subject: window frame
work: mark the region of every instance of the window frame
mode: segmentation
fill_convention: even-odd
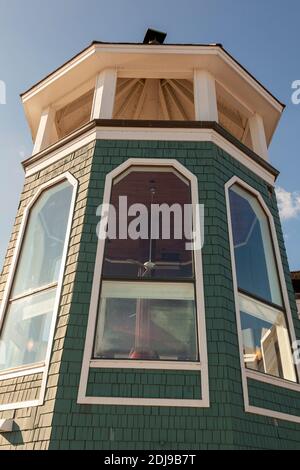
[[[93,359],[94,345],[94,340],[97,326],[98,308],[101,290],[102,272],[105,244],[105,240],[98,239],[98,243],[91,297],[87,329],[77,403],[102,404],[135,404],[167,406],[194,406],[209,407],[208,370],[207,347],[203,279],[202,256],[201,251],[193,250],[195,275],[193,281],[195,292],[196,320],[197,324],[197,343],[200,361],[189,362],[181,361],[154,360],[98,359]],[[176,399],[172,400],[166,399],[103,397],[90,397],[86,396],[89,370],[98,368],[143,369],[170,370],[195,370],[201,372],[201,380],[202,398],[198,400],[193,399],[189,400]],[[106,175],[104,192],[102,201],[104,205],[110,202],[113,180],[130,168],[140,166],[159,168],[171,167],[184,177],[190,183],[191,199],[193,206],[193,223],[195,227],[196,215],[194,204],[199,202],[197,177],[175,159],[138,158],[130,158]]]
[[[100,295],[97,316],[96,328],[94,340],[92,361],[104,360],[107,361],[130,361],[131,363],[136,361],[149,362],[166,362],[192,364],[199,364],[199,350],[198,327],[196,292],[195,280],[187,281],[165,281],[147,280],[143,281],[139,280],[107,279],[102,278],[101,283]],[[168,291],[175,291],[176,294],[178,287],[185,288],[189,286],[192,292],[192,299],[194,303],[194,309],[195,313],[194,317],[195,333],[194,337],[197,355],[197,359],[191,360],[181,361],[177,359],[130,359],[121,357],[115,358],[98,358],[95,351],[97,344],[97,337],[101,331],[102,334],[105,332],[104,326],[106,314],[101,308],[101,300],[107,299],[109,297],[103,296],[103,291],[105,292],[113,284],[117,284],[125,286],[138,290],[143,288],[147,290],[152,283],[153,292],[156,289],[164,288]],[[165,298],[153,296],[154,297],[148,297],[158,301],[163,300],[187,300],[187,299],[175,296],[171,298],[167,297]],[[136,299],[139,297],[131,296],[125,298]]]
[[[227,210],[227,217],[231,259],[232,273],[234,292],[238,338],[244,397],[246,411],[254,408],[249,403],[247,380],[251,378],[255,380],[290,389],[300,391],[300,386],[299,382],[300,376],[300,365],[295,365],[296,382],[291,381],[254,370],[247,369],[244,363],[243,342],[239,303],[239,297],[240,293],[256,300],[256,296],[238,288],[233,237],[231,213],[229,190],[234,185],[238,185],[257,199],[267,218],[270,231],[270,236],[274,251],[274,255],[282,297],[283,304],[281,309],[275,304],[276,309],[285,313],[286,324],[291,343],[292,344],[296,339],[295,331],[292,316],[281,256],[276,229],[273,217],[261,194],[247,183],[238,177],[234,175],[225,185],[225,194]],[[263,300],[266,305],[273,306],[270,302]],[[264,412],[259,414],[266,414],[264,409]]]
[[[241,184],[235,183],[230,186],[228,192],[234,186],[240,186],[240,188],[251,195],[257,202],[262,212],[266,217],[267,226],[270,240],[270,248],[273,252],[274,266],[274,272],[277,275],[279,292],[281,299],[282,303],[277,303],[272,299],[268,299],[258,294],[241,287],[238,287],[239,292],[253,299],[266,304],[277,309],[285,314],[285,307],[283,298],[282,285],[280,277],[278,262],[276,257],[274,239],[270,222],[270,216],[272,219],[272,214],[267,211],[265,206],[261,202],[257,195],[252,192],[246,190]],[[248,201],[254,212],[259,223],[261,222],[251,205],[251,201]],[[266,263],[266,268],[269,282],[270,272]],[[262,233],[262,242],[265,253],[265,241]],[[276,229],[275,230],[275,236],[277,236]],[[271,286],[270,291],[272,292]]]
[[[39,399],[29,402],[14,403],[0,406],[0,409],[12,409],[21,408],[29,406],[37,406],[43,403],[44,398],[52,348],[54,335],[62,288],[67,255],[69,245],[77,192],[78,182],[70,172],[66,172],[40,185],[37,189],[35,193],[28,203],[24,210],[14,251],[0,309],[0,336],[2,328],[11,300],[11,295],[23,245],[27,231],[31,210],[42,194],[49,189],[67,180],[72,187],[72,193],[64,245],[62,254],[59,274],[57,282],[44,286],[42,291],[40,288],[34,289],[31,293],[35,293],[47,291],[51,288],[56,288],[54,305],[45,360],[38,363],[24,365],[4,370],[0,372],[0,381],[6,380],[10,378],[42,373],[42,381]],[[18,299],[27,297],[30,293],[26,291],[22,296],[18,296]]]

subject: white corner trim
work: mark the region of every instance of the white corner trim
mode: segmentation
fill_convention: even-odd
[[[263,415],[294,422],[300,422],[300,417],[279,412],[265,408],[254,407],[250,404],[249,397],[247,379],[251,378],[258,381],[293,390],[300,392],[300,383],[292,383],[283,379],[279,379],[250,371],[246,369],[243,359],[243,341],[239,307],[238,288],[234,250],[229,194],[229,190],[232,185],[238,184],[244,188],[257,198],[268,218],[271,232],[271,236],[273,243],[275,255],[275,259],[277,264],[280,284],[282,291],[284,305],[288,322],[288,326],[292,342],[296,339],[294,326],[291,313],[287,289],[284,274],[276,230],[273,217],[263,198],[260,193],[238,177],[234,175],[225,185],[225,191],[230,248],[232,272],[234,292],[237,327],[242,383],[245,411],[251,413]],[[297,365],[298,377],[300,369]]]
[[[10,294],[16,272],[28,221],[30,215],[30,211],[34,204],[42,193],[46,190],[62,181],[67,180],[73,187],[73,192],[70,207],[69,217],[67,226],[64,249],[63,250],[59,275],[56,290],[56,295],[53,310],[52,322],[50,328],[48,345],[45,360],[45,365],[38,371],[43,373],[39,399],[33,401],[0,405],[0,410],[24,408],[24,407],[37,406],[43,404],[45,394],[53,342],[55,329],[59,307],[66,261],[69,244],[74,211],[78,186],[78,182],[71,173],[66,172],[50,180],[39,186],[36,192],[29,202],[24,211],[12,260],[8,277],[5,288],[2,302],[0,308],[0,331],[6,312]],[[21,372],[18,368],[9,370],[7,374],[7,379],[20,376],[36,374],[38,370],[31,365],[29,365],[28,369],[24,368]],[[4,370],[0,380],[6,375]]]
[[[25,175],[26,177],[30,176],[54,163],[97,139],[102,140],[140,140],[161,141],[204,142],[212,142],[229,154],[247,168],[272,186],[275,184],[275,177],[264,168],[213,129],[173,129],[151,128],[127,128],[105,127],[100,127],[87,131],[84,135],[80,135],[56,150],[50,151],[44,157],[28,165]]]
[[[41,115],[37,133],[35,137],[34,145],[32,155],[34,155],[50,145],[51,141],[51,135],[55,117],[55,111],[53,107],[48,107],[47,109],[43,110]]]
[[[259,114],[255,113],[250,117],[248,121],[253,148],[254,152],[258,155],[262,157],[264,160],[269,161],[268,147],[267,144],[265,131],[263,118]]]
[[[114,106],[116,89],[117,79],[117,73],[116,69],[105,69],[97,76],[92,107],[91,114],[91,120],[96,119],[111,119],[113,116],[113,110]]]
[[[102,265],[103,261],[105,244],[105,240],[99,239],[98,243],[91,297],[86,337],[80,380],[78,395],[78,403],[143,405],[144,406],[196,406],[209,407],[209,386],[206,329],[204,295],[202,260],[201,252],[194,250],[195,276],[195,282],[197,313],[198,342],[199,352],[201,363],[198,363],[198,370],[201,375],[201,400],[161,399],[110,397],[86,397],[87,386],[93,351],[93,345],[97,319],[99,295],[100,296]],[[136,166],[173,167],[189,181],[191,185],[192,203],[198,203],[199,199],[198,192],[198,184],[196,176],[193,174],[177,161],[173,159],[132,158],[117,167],[106,176],[105,186],[103,200],[104,205],[110,202],[111,191],[113,179],[131,167]],[[92,367],[103,367],[103,360],[92,360]],[[164,363],[157,362],[156,368],[164,371]],[[123,362],[116,360],[109,363],[114,362],[121,370]],[[135,367],[145,368],[145,365],[137,362]],[[183,366],[181,362],[177,370],[182,370]]]
[[[194,86],[194,97],[195,115],[195,119],[199,121],[213,121],[218,122],[218,112],[216,90],[215,78],[208,72],[204,70],[194,69],[194,78],[193,82]]]

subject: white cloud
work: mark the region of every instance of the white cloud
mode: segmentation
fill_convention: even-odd
[[[277,189],[276,187],[276,192],[278,203],[280,215],[283,220],[286,220],[296,218],[300,215],[300,192],[296,191],[292,192],[289,192],[279,186]]]

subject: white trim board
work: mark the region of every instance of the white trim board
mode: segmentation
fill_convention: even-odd
[[[42,381],[40,391],[40,395],[38,399],[30,402],[24,402],[0,405],[0,410],[25,408],[31,406],[38,406],[43,404],[45,395],[49,369],[56,322],[58,313],[63,282],[66,261],[70,238],[78,186],[78,182],[71,173],[66,172],[46,182],[37,188],[36,192],[29,202],[24,211],[12,260],[9,273],[4,292],[3,298],[0,309],[0,327],[6,313],[10,294],[12,287],[26,231],[27,223],[29,219],[31,209],[42,193],[46,190],[62,181],[67,180],[73,186],[73,190],[67,227],[64,247],[62,255],[60,270],[57,283],[55,300],[47,350],[44,365],[38,369],[34,368],[32,364],[27,367],[29,369],[23,368],[22,372],[19,368],[9,370],[6,375],[4,370],[2,375],[0,376],[0,380],[8,379],[15,377],[30,375],[42,372]]]
[[[300,423],[300,417],[279,412],[268,409],[256,407],[250,404],[249,397],[247,380],[248,378],[293,390],[300,391],[300,384],[287,381],[247,370],[245,367],[243,357],[243,341],[239,307],[238,288],[235,263],[234,248],[231,220],[231,216],[229,196],[229,190],[232,185],[238,184],[257,198],[268,218],[271,232],[271,237],[273,242],[275,258],[278,270],[280,284],[282,291],[284,305],[292,343],[296,338],[295,331],[291,313],[288,294],[286,285],[281,257],[274,220],[270,211],[260,193],[253,188],[241,179],[235,176],[224,185],[225,192],[227,211],[228,228],[231,257],[231,262],[234,292],[237,328],[240,358],[240,362],[244,403],[245,410],[246,412],[268,416],[284,420]],[[300,368],[298,364],[297,369],[299,378]]]
[[[39,159],[30,163],[30,160],[26,165],[25,177],[30,176],[65,157],[71,153],[96,140],[127,140],[176,141],[189,142],[187,141],[204,142],[212,142],[238,161],[255,174],[266,181],[270,185],[274,186],[275,182],[275,177],[264,168],[213,129],[181,129],[143,128],[135,127],[128,129],[123,129],[112,127],[100,127],[88,131],[84,134],[67,143],[58,149],[51,152],[51,146],[48,152]]]
[[[89,58],[97,54],[99,55],[99,70],[103,69],[100,64],[101,55],[105,63],[105,67],[118,67],[122,73],[127,76],[133,69],[136,73],[136,69],[140,70],[142,65],[147,66],[147,60],[138,65],[128,66],[120,60],[120,56],[123,57],[127,54],[138,55],[138,57],[145,55],[146,57],[155,56],[177,55],[179,59],[185,56],[190,56],[196,58],[193,60],[197,61],[197,56],[203,56],[218,57],[222,60],[260,95],[275,109],[282,113],[283,105],[272,95],[268,91],[219,45],[170,45],[166,44],[162,45],[156,45],[155,48],[140,44],[100,44],[96,43],[91,45],[40,82],[35,85],[30,89],[22,94],[22,100],[24,103],[44,89],[71,71]],[[191,69],[198,65],[191,62]],[[181,72],[185,69],[179,65],[178,67]]]
[[[169,370],[194,370],[198,371],[201,367],[201,362],[190,362],[168,361],[158,361],[126,360],[112,360],[92,359],[89,364],[89,368],[123,368],[136,369]],[[122,367],[119,367],[121,363]]]
[[[257,380],[255,381],[262,382],[275,386],[298,392],[300,392],[300,384],[295,382],[291,382],[287,380],[255,371],[256,370],[245,369],[245,374],[247,378],[248,379]]]
[[[284,107],[269,91],[248,72],[223,48],[219,44],[205,45],[172,45],[168,44],[152,46],[140,44],[104,44],[94,43],[21,95],[26,116],[33,136],[36,134],[42,112],[50,106],[86,82],[95,79],[98,74],[107,69],[116,69],[118,77],[133,78],[192,78],[195,69],[205,70],[226,87],[231,90],[251,109],[261,115],[264,120],[267,139],[268,144],[275,131]]]
[[[271,417],[273,418],[282,420],[296,423],[300,424],[300,417],[293,415],[288,414],[268,409],[245,404],[245,412],[255,414],[267,417]]]
[[[84,398],[80,397],[77,402],[78,404],[101,405],[107,405],[130,406],[145,406],[176,407],[207,408],[210,406],[206,401],[198,399],[178,399],[146,398],[108,397],[86,397]]]
[[[201,375],[201,400],[191,399],[161,399],[139,398],[109,397],[87,397],[86,394],[89,374],[93,351],[93,346],[97,320],[98,310],[98,304],[100,293],[101,284],[99,281],[101,278],[105,244],[105,240],[99,239],[98,243],[92,289],[88,321],[81,374],[77,402],[81,404],[90,404],[137,405],[148,406],[209,407],[209,386],[206,329],[202,260],[202,256],[201,251],[194,250],[195,280],[196,304],[197,310],[198,346],[201,363],[198,363],[198,371]],[[130,167],[143,166],[147,167],[151,166],[156,167],[172,167],[189,181],[191,186],[192,203],[197,203],[199,202],[197,177],[193,174],[177,161],[172,159],[144,159],[131,158],[110,172],[106,177],[103,201],[104,206],[110,202],[111,191],[114,178],[123,173]],[[93,360],[92,363],[93,368],[100,366],[100,371],[104,361]],[[164,361],[157,363],[156,369],[165,370]],[[122,361],[114,360],[117,366],[122,370]],[[145,368],[144,361],[139,361],[141,370]],[[183,365],[181,362],[177,370],[183,370]],[[195,214],[193,214],[193,219],[195,223]]]
[[[0,374],[0,382],[6,380],[19,377],[38,374],[44,372],[45,366],[46,365],[37,366],[36,368],[34,365],[30,365],[26,368],[27,367],[13,369],[10,371],[5,372]]]
[[[15,410],[19,409],[35,407],[39,406],[43,404],[43,400],[39,399],[38,400],[26,401],[22,402],[18,402],[2,405],[0,407],[0,411]]]
[[[89,396],[78,394],[77,403],[81,405],[116,405],[123,406],[121,405],[136,406],[159,406],[178,407],[182,408],[186,407],[199,408],[209,408],[210,406],[209,400],[207,396],[200,399],[182,399],[160,398],[151,398],[129,397],[125,397]],[[202,383],[202,373],[201,375],[201,385]],[[120,370],[123,367],[119,366]],[[159,369],[162,371],[165,369]],[[178,370],[182,370],[181,368]]]

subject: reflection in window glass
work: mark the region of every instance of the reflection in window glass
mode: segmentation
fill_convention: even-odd
[[[236,183],[229,189],[232,231],[234,247],[235,264],[239,294],[239,305],[243,347],[243,356],[245,368],[255,370],[270,375],[292,381],[297,381],[294,366],[290,339],[285,318],[285,313],[282,308],[283,304],[279,279],[268,217],[256,197]]]
[[[66,181],[44,192],[35,204],[31,211],[29,219],[26,233],[22,248],[22,253],[20,257],[15,281],[13,291],[14,296],[42,287],[57,281],[59,275],[61,260],[65,239],[73,187]]]
[[[69,218],[73,187],[68,181],[64,180],[42,193],[31,208],[22,245],[12,289],[3,322],[1,326],[0,347],[0,370],[35,364],[45,361],[52,319],[57,286],[62,260]]]
[[[282,301],[277,270],[275,260],[269,225],[267,217],[256,198],[237,185],[230,188],[230,202],[232,226],[238,287],[265,300],[281,306]]]
[[[256,370],[264,373],[293,381],[296,380],[291,351],[290,342],[285,320],[283,313],[267,305],[240,294],[240,303],[241,321],[245,366],[250,369]]]
[[[56,289],[52,289],[41,293],[26,297],[12,302],[8,309],[1,336],[0,345],[0,369],[4,369],[16,367],[28,364],[32,364],[40,362],[45,359],[53,310]]]
[[[194,292],[193,285],[181,284],[139,283],[139,285],[132,283],[124,283],[117,287],[113,282],[105,281],[102,286],[100,308],[95,347],[95,357],[100,358],[109,358],[163,360],[196,361],[198,357],[196,331],[196,322]]]
[[[115,235],[109,238],[109,219],[108,223],[108,237],[105,242],[100,297],[94,351],[94,357],[104,359],[148,360],[165,361],[199,361],[197,330],[193,251],[186,248],[191,246],[192,234],[191,189],[189,181],[172,167],[138,166],[131,167],[114,179],[109,202],[116,209],[112,219],[116,222]],[[127,233],[134,222],[138,226],[136,232],[138,236],[128,238]],[[134,220],[143,213],[143,228]],[[127,206],[121,207],[125,197]],[[128,211],[133,206],[134,210]]]
[[[174,235],[174,218],[176,217],[175,212],[170,214],[170,236],[167,240],[162,238],[162,216],[160,216],[160,227],[158,239],[140,238],[136,240],[128,238],[124,239],[120,237],[106,241],[103,270],[104,278],[146,279],[170,279],[193,278],[192,251],[185,249],[186,242],[189,242],[191,237],[185,239],[184,216],[181,220],[182,238],[176,239]],[[189,182],[170,169],[163,171],[150,169],[146,171],[133,170],[120,179],[114,182],[111,195],[111,203],[117,210],[117,235],[119,231],[119,224],[125,221],[125,212],[121,210],[121,221],[118,217],[120,197],[126,196],[128,208],[134,204],[142,204],[147,208],[148,218],[148,232],[149,234],[154,223],[154,216],[151,220],[151,204],[171,207],[176,204],[176,214],[184,214],[184,204],[191,204],[191,195]],[[151,270],[145,269],[146,263],[150,261],[154,264]],[[128,226],[135,217],[128,217]],[[168,216],[164,215],[164,222]]]

